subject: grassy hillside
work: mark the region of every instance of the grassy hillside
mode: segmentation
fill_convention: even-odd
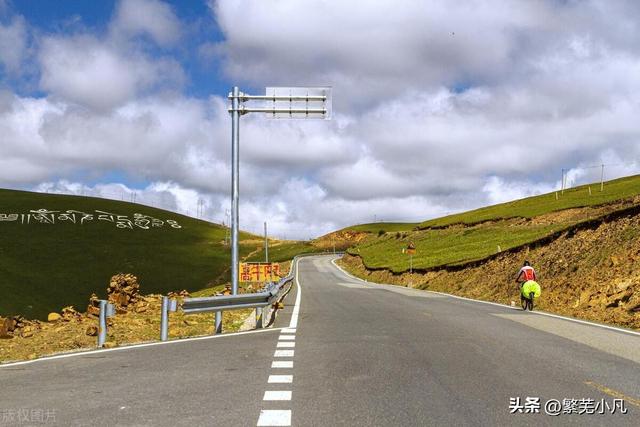
[[[550,193],[509,202],[430,220],[421,223],[417,226],[421,229],[448,226],[454,224],[473,224],[486,221],[519,217],[524,218],[531,218],[552,212],[566,209],[599,205],[626,198],[632,197],[640,193],[640,175],[636,175],[606,182],[604,187],[604,191],[600,191],[600,184],[598,183],[576,187],[564,191],[564,195],[557,191],[558,198],[556,201],[556,192]]]
[[[359,232],[377,233],[381,230],[388,232],[408,231],[415,228],[420,224],[416,223],[404,223],[382,222],[378,222],[374,223],[362,224],[349,227],[343,230]]]
[[[123,272],[135,274],[140,280],[142,292],[146,293],[185,289],[195,291],[208,285],[228,281],[229,248],[223,245],[225,229],[220,226],[162,210],[130,203],[94,198],[4,190],[0,190],[0,315],[21,314],[31,318],[45,318],[48,313],[70,304],[83,310],[92,291],[104,297],[109,279],[113,274]],[[132,221],[136,213],[163,220],[163,227],[154,227],[142,220],[120,229],[105,216],[100,219],[97,210],[125,216]],[[14,221],[10,214],[26,214],[39,209],[56,211],[54,224],[39,222],[32,212],[27,225],[20,216]],[[255,236],[241,232],[241,255],[246,256],[262,244]],[[76,213],[75,224],[69,219],[62,221],[59,215],[70,210],[93,214],[93,219],[81,221],[82,214]],[[176,221],[181,228],[173,228],[166,220]],[[138,225],[150,227],[145,230]]]
[[[409,256],[401,251],[411,242],[416,246],[417,252],[413,257],[413,268],[426,269],[450,265],[457,265],[484,259],[501,251],[521,246],[571,227],[581,222],[590,220],[636,203],[631,200],[640,193],[640,176],[634,176],[605,183],[604,191],[600,193],[599,186],[592,186],[591,196],[587,185],[566,191],[556,199],[555,193],[537,196],[424,222],[419,225],[420,230],[388,232],[381,235],[373,233],[348,250],[351,254],[359,255],[368,268],[385,268],[395,272],[408,271],[410,263]]]
[[[297,255],[307,253],[321,252],[322,250],[309,242],[303,241],[280,241],[276,242],[270,242],[269,253],[269,262],[282,262],[290,260]],[[256,252],[246,259],[247,261],[254,262],[263,262],[265,258],[264,250],[262,249]]]

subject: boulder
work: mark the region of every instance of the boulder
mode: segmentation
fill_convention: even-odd
[[[98,334],[98,327],[95,325],[90,325],[86,328],[85,333],[88,336],[97,336]]]
[[[61,320],[62,318],[62,316],[60,314],[53,312],[48,314],[47,321],[50,322],[56,322]]]

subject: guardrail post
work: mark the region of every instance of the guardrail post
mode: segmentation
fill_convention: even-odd
[[[107,335],[107,317],[112,317],[115,313],[115,307],[106,300],[99,300],[99,305],[100,311],[99,315],[98,342],[98,348],[103,347],[106,341]]]
[[[160,336],[161,341],[166,341],[168,338],[168,314],[169,298],[166,296],[162,296],[161,317],[161,338]]]
[[[215,314],[215,323],[214,334],[217,334],[222,333],[222,311],[216,311]]]
[[[168,326],[169,317],[169,313],[177,311],[177,300],[173,299],[169,299],[166,295],[162,297],[161,316],[161,327],[160,338],[162,342],[168,340],[168,332],[169,324]]]
[[[256,329],[260,329],[263,328],[263,317],[264,311],[262,307],[256,307]]]

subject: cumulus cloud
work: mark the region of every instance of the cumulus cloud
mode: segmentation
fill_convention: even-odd
[[[610,2],[600,1],[570,2],[436,1],[364,2],[221,0],[208,4],[225,38],[191,46],[201,57],[214,57],[229,78],[254,92],[267,85],[331,85],[334,89],[334,121],[270,120],[251,114],[241,118],[241,226],[256,233],[265,219],[279,236],[308,238],[346,225],[379,219],[412,221],[558,189],[562,169],[567,169],[570,186],[599,180],[600,164],[604,162],[606,179],[638,172],[640,128],[636,124],[640,108],[640,6],[631,1]],[[184,30],[172,7],[160,1],[132,0],[119,2],[104,35],[86,30],[71,34],[41,34],[38,46],[42,97],[0,93],[0,181],[5,185],[32,188],[43,182],[71,191],[118,193],[163,203],[167,209],[193,212],[202,198],[212,218],[221,221],[229,204],[230,121],[225,97],[196,98],[182,92],[189,70],[172,52]],[[113,170],[144,183],[136,188],[109,180]],[[0,28],[18,28],[25,21],[14,20]],[[71,176],[102,183],[90,186]],[[21,58],[8,60],[19,68]]]
[[[41,87],[48,92],[63,99],[99,110],[108,110],[119,106],[141,94],[145,94],[149,89],[166,84],[172,85],[183,81],[182,69],[175,61],[164,59],[150,60],[144,56],[128,53],[109,43],[88,35],[69,37],[52,36],[43,39],[39,57],[41,68]]]
[[[179,20],[169,4],[156,0],[121,0],[117,7],[115,17],[111,25],[111,31],[115,37],[125,36],[146,35],[160,45],[166,46],[171,45],[177,42],[181,35],[181,25]]]
[[[27,32],[25,23],[23,18],[19,16],[14,18],[4,26],[0,21],[0,63],[8,73],[15,74],[18,72],[26,54],[27,44]],[[0,13],[4,7],[0,4]]]

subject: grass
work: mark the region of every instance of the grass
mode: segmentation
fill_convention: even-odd
[[[282,262],[290,260],[300,254],[306,253],[321,252],[318,248],[314,246],[310,243],[305,241],[284,241],[280,242],[270,242],[270,246],[268,252],[270,262]],[[246,259],[251,262],[263,262],[265,258],[264,249],[262,249]]]
[[[373,234],[347,251],[352,254],[359,255],[368,268],[385,268],[397,273],[408,271],[410,267],[410,256],[401,252],[411,241],[416,247],[417,251],[413,258],[413,267],[420,269],[457,265],[484,259],[498,252],[521,246],[616,209],[610,203],[640,195],[640,175],[606,182],[603,193],[593,186],[591,197],[587,186],[578,187],[567,191],[556,200],[554,193],[537,196],[423,222],[417,230],[401,233],[389,228],[383,235]],[[589,209],[568,211],[567,208],[593,207]],[[565,211],[545,218],[538,218],[558,211]]]
[[[433,227],[441,227],[456,224],[473,224],[486,221],[518,217],[525,218],[532,218],[547,213],[566,209],[600,205],[627,198],[640,194],[640,175],[636,175],[605,182],[604,191],[600,192],[600,183],[580,186],[567,190],[562,195],[559,191],[557,201],[555,192],[526,198],[483,208],[430,220],[421,223],[417,226],[422,229]],[[588,192],[591,187],[591,196]]]
[[[349,251],[362,257],[367,267],[372,268],[387,268],[395,272],[409,271],[410,263],[409,255],[402,253],[402,249],[407,247],[409,240],[416,246],[416,253],[413,257],[413,268],[429,268],[446,265],[451,265],[481,259],[496,253],[499,245],[502,250],[524,244],[543,236],[553,231],[554,226],[549,225],[531,226],[512,225],[510,226],[501,225],[477,226],[466,228],[425,230],[411,233],[405,238],[398,239],[392,234],[386,234],[378,238],[371,238],[362,243]]]
[[[345,228],[344,230],[352,231],[373,233],[377,233],[381,230],[388,232],[400,232],[409,231],[417,227],[420,223],[382,222],[378,222],[374,223],[362,224]]]
[[[85,308],[90,294],[94,292],[104,298],[111,275],[122,272],[138,276],[142,293],[165,293],[169,291],[185,289],[192,291],[228,281],[230,257],[228,247],[223,245],[225,229],[220,226],[170,212],[131,203],[94,198],[7,190],[0,190],[0,214],[26,214],[31,210],[44,209],[59,211],[75,210],[95,214],[96,218],[82,225],[56,220],[55,224],[32,223],[23,225],[19,221],[0,221],[0,315],[19,314],[29,318],[44,319],[50,311],[58,311],[64,306],[73,305],[81,311]],[[175,220],[182,228],[166,226],[145,230],[134,226],[133,229],[118,229],[114,223],[97,220],[96,209],[132,218],[135,212],[164,220]],[[241,233],[240,254],[245,256],[256,250],[260,243],[257,237],[246,233]]]

